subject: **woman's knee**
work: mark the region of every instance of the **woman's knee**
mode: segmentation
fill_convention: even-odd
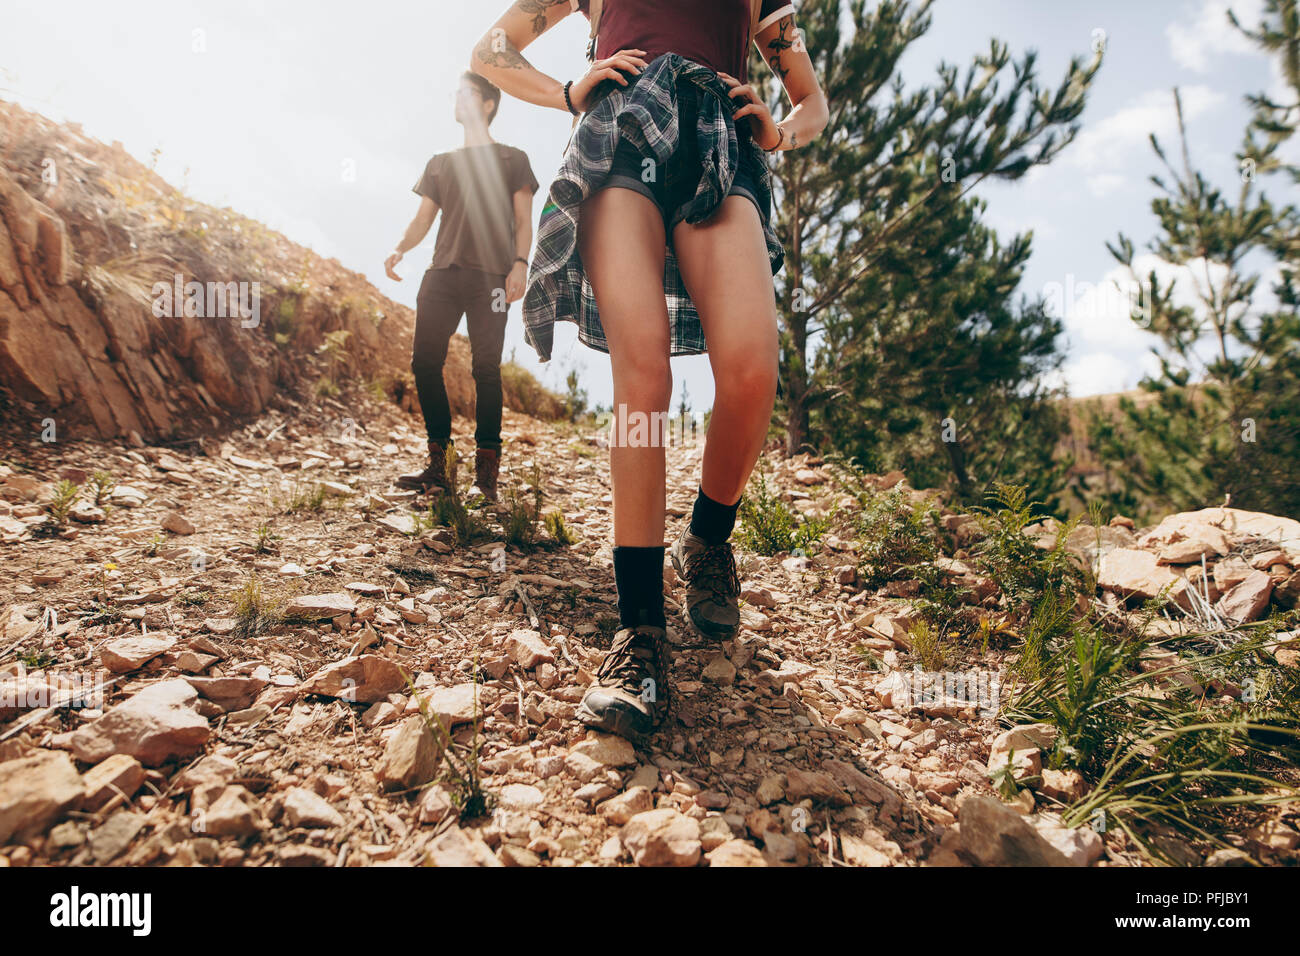
[[[672,375],[668,356],[642,355],[633,360],[613,362],[614,383],[622,400],[644,408],[666,408],[671,401],[672,393]]]
[[[715,368],[715,400],[738,405],[759,407],[770,406],[776,395],[778,370],[775,362],[761,362],[747,361],[724,365],[722,369]]]

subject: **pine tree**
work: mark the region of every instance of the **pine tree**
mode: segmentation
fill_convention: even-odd
[[[1155,511],[1222,504],[1226,495],[1234,505],[1286,514],[1300,513],[1300,314],[1297,310],[1297,271],[1300,267],[1300,219],[1294,206],[1276,207],[1262,188],[1271,181],[1300,182],[1300,170],[1282,160],[1281,147],[1295,135],[1300,116],[1300,36],[1296,0],[1268,0],[1259,29],[1246,30],[1232,17],[1232,24],[1280,59],[1286,92],[1282,103],[1261,95],[1248,98],[1254,112],[1239,152],[1240,178],[1233,197],[1193,168],[1178,91],[1173,92],[1182,152],[1176,165],[1153,135],[1151,143],[1166,173],[1151,177],[1159,192],[1151,206],[1161,228],[1147,250],[1177,270],[1162,280],[1154,268],[1139,276],[1133,241],[1122,235],[1107,247],[1141,289],[1141,308],[1134,321],[1157,336],[1160,372],[1140,383],[1147,401],[1122,400],[1118,416],[1094,415],[1089,427],[1093,451],[1107,466],[1112,499],[1122,507]],[[1270,260],[1278,278],[1270,284],[1275,304],[1264,301],[1261,271],[1249,264]]]
[[[942,63],[933,85],[908,92],[897,74],[900,57],[930,29],[930,1],[882,0],[868,12],[864,0],[809,0],[800,6],[800,27],[830,103],[831,119],[824,134],[806,147],[782,154],[773,164],[777,231],[789,255],[778,289],[782,315],[781,402],[787,454],[836,437],[812,432],[815,425],[837,430],[855,414],[863,431],[877,427],[882,408],[869,402],[854,409],[871,383],[848,379],[868,371],[896,381],[918,379],[905,363],[916,357],[886,352],[877,343],[898,339],[900,322],[910,340],[927,339],[933,345],[960,340],[1007,344],[1009,330],[1021,328],[1032,343],[1015,349],[1033,356],[1045,331],[1042,322],[1012,311],[987,338],[978,311],[926,310],[945,296],[960,300],[960,290],[941,284],[963,254],[994,260],[1007,253],[968,235],[979,222],[967,193],[986,179],[1016,180],[1033,166],[1048,163],[1072,140],[1101,51],[1087,64],[1075,58],[1055,91],[1039,86],[1032,51],[1016,61],[997,39],[963,71]],[[925,439],[937,453],[942,418],[966,413],[968,363],[931,355],[926,373],[904,397],[878,396],[896,420],[913,416],[933,434]],[[972,487],[976,480],[958,458],[977,445],[998,441],[1000,436],[973,432],[991,426],[973,416],[959,421],[965,438],[948,456],[955,482]],[[777,116],[781,112],[780,91],[756,67],[752,71]],[[983,385],[989,395],[1009,387],[1001,371]],[[837,407],[829,416],[819,413],[832,401]],[[1037,359],[1028,358],[1023,369],[1028,375]]]

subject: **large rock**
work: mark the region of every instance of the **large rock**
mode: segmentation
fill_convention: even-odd
[[[1273,580],[1265,571],[1253,570],[1239,583],[1221,597],[1216,606],[1225,617],[1242,623],[1257,620],[1268,606],[1273,590]]]
[[[1219,542],[1218,536],[1224,537],[1231,547],[1250,538],[1263,538],[1271,541],[1295,563],[1300,557],[1300,521],[1262,513],[1233,508],[1207,508],[1201,510],[1170,515],[1138,539],[1138,546],[1143,548],[1167,544],[1181,540],[1200,538],[1207,541]]]
[[[84,797],[83,783],[67,753],[41,750],[27,757],[0,763],[0,845],[7,843],[13,835],[37,835],[54,823],[67,811],[76,807]]]
[[[698,864],[701,854],[700,829],[697,821],[671,808],[661,808],[637,814],[621,830],[622,843],[632,854],[636,865],[651,867],[692,867]]]
[[[208,721],[191,708],[197,699],[196,691],[183,679],[171,679],[145,688],[98,719],[74,732],[71,739],[74,756],[84,762],[97,763],[116,753],[131,755],[147,766],[156,766],[174,758],[189,757],[205,744],[210,733]]]
[[[376,655],[363,655],[347,658],[323,667],[299,686],[299,694],[316,694],[344,699],[350,702],[374,703],[406,689],[406,678],[397,664]]]
[[[1126,597],[1149,599],[1161,594],[1178,604],[1185,604],[1189,600],[1185,593],[1188,586],[1186,580],[1158,563],[1157,555],[1148,551],[1133,549],[1115,549],[1102,556],[1098,564],[1098,586],[1104,590],[1110,590]]]
[[[972,796],[964,801],[959,807],[960,854],[977,866],[1070,866],[1071,861],[1012,809],[996,799],[983,796]]]

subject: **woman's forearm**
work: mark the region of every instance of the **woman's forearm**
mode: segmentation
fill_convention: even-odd
[[[785,132],[784,141],[781,145],[780,150],[794,149],[806,145],[822,132],[829,120],[829,111],[824,95],[819,91],[807,97],[795,106],[777,125]]]
[[[505,92],[527,102],[568,112],[562,83],[534,68],[503,33],[495,31],[485,36],[475,48],[471,60],[471,69],[491,82]]]

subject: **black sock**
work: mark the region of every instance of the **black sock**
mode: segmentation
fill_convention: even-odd
[[[691,533],[702,538],[710,545],[726,543],[734,528],[740,501],[733,505],[724,505],[708,497],[701,488],[698,492],[694,505],[690,528]]]
[[[616,546],[613,550],[614,567],[618,599],[620,627],[633,627],[647,625],[662,627],[666,626],[663,596],[663,583],[664,547],[638,547]]]

